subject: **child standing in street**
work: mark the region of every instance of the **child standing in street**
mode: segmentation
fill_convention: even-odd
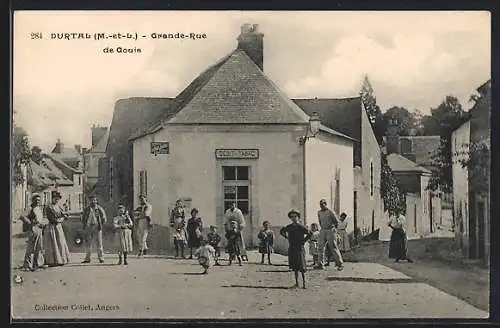
[[[127,257],[128,253],[133,252],[132,233],[133,222],[128,213],[123,205],[119,205],[118,210],[118,215],[113,219],[113,223],[114,227],[119,235],[120,241],[119,260],[118,265],[122,265],[122,254],[123,256],[123,264],[128,266]]]
[[[312,255],[313,259],[313,266],[315,266],[319,264],[318,257],[318,252],[319,246],[318,248],[319,237],[320,231],[319,233],[319,228],[317,223],[312,223],[311,226],[311,237],[309,240],[309,253]]]
[[[263,224],[263,229],[259,232],[258,237],[260,241],[259,248],[259,253],[261,253],[261,264],[264,264],[264,259],[266,254],[267,254],[268,264],[271,265],[271,253],[273,252],[274,238],[274,233],[270,228],[270,222],[268,221],[264,221]]]
[[[243,266],[242,265],[241,251],[243,247],[242,244],[242,239],[240,231],[238,229],[238,225],[236,221],[231,221],[230,227],[226,233],[226,238],[228,242],[227,249],[229,256],[229,265],[232,265],[232,261],[236,258],[238,260],[239,266]]]
[[[179,251],[180,253],[180,257],[185,258],[184,250],[186,243],[186,237],[184,232],[182,228],[177,228],[175,233],[174,236],[174,244],[176,253],[175,258],[179,257]]]
[[[218,261],[218,260],[220,256],[220,247],[221,237],[217,232],[217,227],[213,225],[210,226],[210,231],[207,235],[207,238],[209,245],[213,247],[215,251],[215,265],[218,266],[220,265]]]
[[[214,248],[210,245],[209,245],[207,240],[202,240],[201,242],[201,246],[194,252],[195,256],[198,256],[198,260],[200,265],[204,268],[204,270],[203,274],[208,274],[208,269],[214,265],[214,261],[216,252]]]
[[[292,222],[292,223],[281,229],[280,234],[289,241],[288,255],[289,267],[294,271],[295,277],[295,283],[294,288],[299,288],[298,277],[298,273],[301,272],[304,290],[306,288],[305,279],[306,265],[304,244],[311,236],[311,232],[298,222],[301,213],[297,210],[293,209],[289,211],[288,216]]]
[[[347,230],[348,221],[347,219],[347,215],[344,211],[340,216],[340,217],[337,230],[338,240],[338,246],[341,253],[344,253],[350,250],[349,235],[348,237]]]

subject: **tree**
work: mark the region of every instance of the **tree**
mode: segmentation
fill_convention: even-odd
[[[12,177],[13,181],[16,186],[24,183],[25,178],[22,171],[22,165],[29,165],[31,154],[29,142],[27,134],[22,128],[15,126],[14,129],[12,138],[11,161],[12,171],[13,175]]]
[[[397,133],[402,136],[406,136],[410,135],[411,130],[417,128],[417,119],[415,115],[407,110],[407,109],[402,107],[394,106],[387,110],[383,115],[384,119],[384,123],[386,127],[390,119],[397,119],[398,123],[398,129]]]
[[[396,216],[400,214],[405,214],[406,208],[406,203],[405,194],[401,190],[399,186],[396,178],[394,174],[387,161],[387,157],[384,153],[382,156],[381,171],[381,193],[383,201],[384,207],[384,211],[388,213],[391,216]]]
[[[376,102],[376,98],[374,95],[374,91],[370,83],[367,75],[365,74],[360,93],[361,100],[365,108],[368,117],[372,126],[375,135],[379,143],[380,144],[385,133],[383,118],[382,112]]]
[[[490,175],[490,163],[491,157],[490,148],[485,142],[476,142],[468,145],[468,154],[465,156],[459,156],[459,162],[462,166],[467,169],[469,176],[469,180],[472,184],[471,189],[480,195],[489,195]]]
[[[37,146],[33,146],[33,147],[31,150],[31,158],[35,163],[40,164],[40,163],[42,160],[42,152],[41,148]]]
[[[436,108],[431,109],[431,116],[424,121],[424,130],[426,135],[440,135],[441,139],[441,143],[439,148],[432,156],[432,161],[438,170],[434,172],[430,182],[428,188],[434,191],[439,188],[445,192],[451,192],[452,188],[452,165],[451,134],[453,129],[457,127],[467,114],[462,108],[462,106],[456,97],[450,95]]]

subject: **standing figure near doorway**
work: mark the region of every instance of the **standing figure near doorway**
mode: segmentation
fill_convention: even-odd
[[[135,211],[136,215],[136,224],[137,241],[139,245],[139,249],[138,256],[146,255],[148,250],[147,242],[147,238],[149,233],[149,229],[151,226],[152,206],[148,203],[145,195],[139,195],[140,205]]]
[[[406,260],[411,263],[413,261],[408,257],[407,240],[407,236],[404,228],[405,222],[405,218],[401,213],[392,218],[388,225],[392,230],[389,247],[389,259],[395,259],[395,262],[399,262],[401,260]]]
[[[226,210],[225,215],[225,221],[226,219],[225,226],[226,232],[231,229],[231,222],[235,221],[237,225],[237,229],[241,236],[241,256],[243,261],[248,261],[247,253],[245,246],[245,241],[243,235],[243,231],[246,225],[245,219],[243,214],[241,210],[237,207],[237,203],[233,202],[230,208]]]

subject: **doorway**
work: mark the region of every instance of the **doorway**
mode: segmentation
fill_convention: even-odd
[[[253,227],[251,214],[250,171],[250,166],[222,166],[223,174],[223,179],[222,183],[223,193],[223,204],[224,212],[231,207],[232,203],[236,203],[237,208],[241,210],[245,219],[246,226],[244,232],[245,243],[248,248],[252,246]]]

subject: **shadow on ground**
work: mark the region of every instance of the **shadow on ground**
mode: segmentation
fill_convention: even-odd
[[[294,286],[288,287],[290,286],[264,286],[246,285],[237,285],[234,284],[230,285],[224,285],[220,287],[229,288],[242,288],[261,289],[276,289],[283,290],[294,289]]]
[[[416,281],[412,279],[404,278],[399,278],[377,279],[370,278],[348,277],[327,277],[326,280],[331,281],[339,281],[354,282],[369,283],[390,284],[412,283],[415,283]]]

